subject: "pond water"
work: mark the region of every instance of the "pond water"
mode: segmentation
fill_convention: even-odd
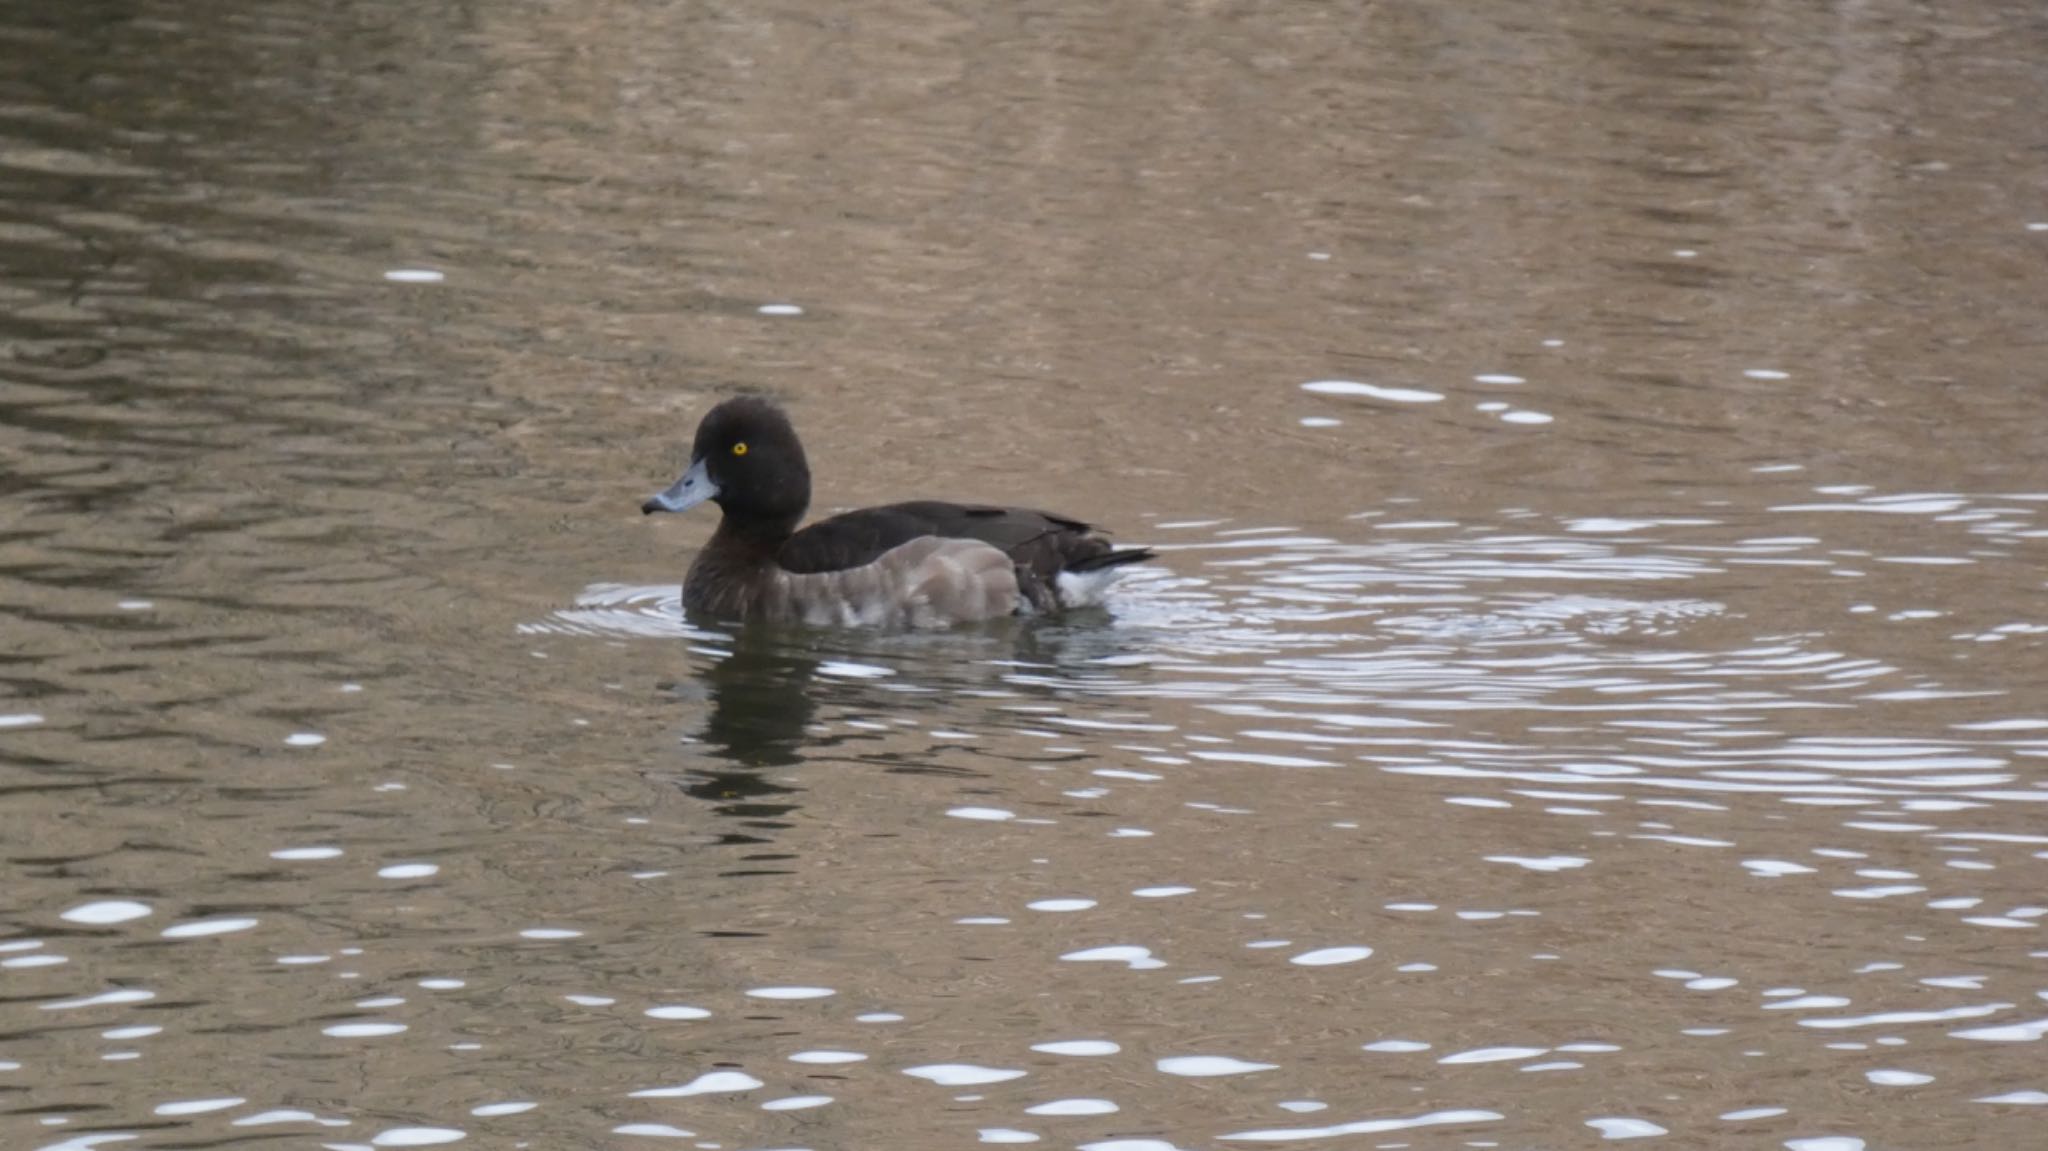
[[[262,3],[219,12],[139,0],[0,6],[0,1144],[53,1151],[122,1146],[936,1148],[1015,1143],[1109,1151],[1236,1148],[1765,1147],[1818,1151],[2031,1147],[2048,1119],[2048,493],[2039,309],[2048,289],[2047,28],[2027,4],[1490,5],[815,5]],[[738,389],[779,397],[807,436],[822,510],[921,495],[1020,501],[1085,515],[1159,551],[1099,612],[930,634],[728,631],[683,622],[676,584],[714,516],[641,518],[709,404]]]

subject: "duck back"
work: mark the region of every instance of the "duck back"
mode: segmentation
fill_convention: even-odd
[[[849,512],[823,519],[789,537],[775,557],[784,572],[832,572],[869,563],[887,551],[923,537],[979,541],[1007,555],[1016,568],[1018,594],[1037,611],[1095,604],[1114,576],[1110,569],[1153,558],[1149,548],[1117,548],[1086,522],[1033,508],[1009,508],[986,504],[959,504],[936,500],[915,500]]]
[[[783,569],[795,572],[822,572],[869,563],[890,549],[923,536],[979,540],[1002,551],[1040,583],[1049,585],[1061,571],[1084,571],[1150,558],[1145,548],[1120,551],[1084,521],[1034,509],[932,501],[914,501],[852,511],[823,519],[795,533],[782,546],[777,557]]]

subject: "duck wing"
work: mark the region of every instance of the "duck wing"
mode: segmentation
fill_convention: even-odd
[[[799,573],[832,571],[869,563],[888,550],[921,536],[981,540],[1007,553],[1018,566],[1048,585],[1061,570],[1084,571],[1150,558],[1145,549],[1118,550],[1085,521],[1033,509],[930,501],[914,501],[847,512],[817,522],[790,536],[777,555],[783,569]]]

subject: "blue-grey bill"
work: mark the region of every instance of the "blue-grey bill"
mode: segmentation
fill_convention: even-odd
[[[658,512],[681,512],[715,497],[718,493],[716,484],[709,478],[705,463],[700,460],[693,463],[685,473],[673,485],[649,498],[642,506],[643,515]]]

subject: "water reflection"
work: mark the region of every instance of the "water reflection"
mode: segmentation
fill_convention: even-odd
[[[517,4],[389,12],[281,1],[212,22],[160,3],[0,7],[0,666],[2,1145],[72,1149],[312,1138],[324,1146],[958,1147],[975,1141],[1149,1151],[1259,1143],[1451,1146],[1605,1140],[1787,1146],[2026,1146],[2048,1101],[2044,904],[2041,516],[2032,173],[2039,28],[1995,5],[1656,11],[1354,9],[1308,3],[1175,17],[1032,3],[972,15],[887,3],[830,26],[799,7]],[[718,633],[684,627],[673,599],[693,530],[645,531],[620,502],[714,391],[773,389],[833,431],[816,448],[853,503],[956,490],[1089,509],[1165,555],[1106,615],[926,636]]]
[[[1342,781],[1346,768],[1423,781],[1445,811],[1520,812],[1556,819],[1576,850],[1545,852],[1523,822],[1520,851],[1474,846],[1467,857],[1534,875],[1612,880],[1652,860],[1627,844],[1725,856],[1718,882],[1816,883],[1812,893],[1851,902],[1934,894],[1924,905],[1966,927],[2036,928],[2048,909],[2028,904],[1980,915],[1982,898],[1929,892],[1928,864],[1962,877],[2037,862],[2048,839],[1980,820],[2048,793],[2019,765],[2042,721],[2016,716],[1957,723],[1944,738],[1909,720],[1890,735],[1877,708],[2003,696],[1962,689],[1790,633],[1745,636],[1728,601],[1710,596],[1634,598],[1605,589],[1640,581],[1718,585],[1753,557],[1779,565],[1842,552],[1824,536],[1769,535],[1755,520],[1778,511],[1725,509],[1716,517],[1569,521],[1567,536],[1426,524],[1434,539],[1361,544],[1290,529],[1222,530],[1172,548],[1173,568],[1131,583],[1106,622],[934,638],[825,635],[765,640],[705,668],[716,732],[728,700],[802,717],[776,726],[779,767],[852,755],[873,764],[939,766],[964,743],[978,755],[945,815],[1019,840],[1055,872],[1093,867],[1060,859],[1096,820],[1133,818],[1172,832],[1191,815],[1294,825],[1295,842],[1220,888],[1268,873],[1292,875],[1290,903],[1313,905],[1343,836],[1392,828]],[[1778,987],[1762,990],[1748,1027],[1676,1025],[1662,1037],[1616,1018],[1595,1038],[1528,1044],[1377,1038],[1354,1045],[1372,1053],[1429,1052],[1440,1069],[1512,1064],[1525,1073],[1571,1074],[1616,1051],[1648,1059],[1674,1040],[1757,1043],[1779,1012],[1816,1034],[1939,1027],[1961,1042],[2038,1041],[2040,1024],[1958,1025],[2022,1011],[2018,999],[1841,1015],[1862,997]],[[1174,916],[1171,937],[1145,931],[1144,903],[1214,891],[1214,882],[1139,885],[1119,900],[1100,887],[975,907],[952,922],[971,931],[1033,929],[1062,937],[1046,956],[1089,968],[1168,973],[1182,987],[1241,984],[1247,960],[1173,941],[1222,908]],[[1462,879],[1450,900],[1391,900],[1358,942],[1239,936],[1241,955],[1280,950],[1293,968],[1371,968],[1373,982],[1462,972],[1462,930],[1578,914],[1566,892],[1528,892],[1533,907],[1483,903]],[[1218,1140],[1287,1141],[1510,1118],[1508,1114],[1454,1108],[1408,1118],[1214,1132]],[[1755,800],[1837,815],[1832,838],[1775,856],[1754,851],[1784,838]],[[1155,1070],[1170,1076],[1231,1078],[1300,1067],[1236,1054],[1161,1054]],[[1026,1079],[1026,1068],[932,1063],[908,1073],[960,1087]],[[1740,993],[1750,979],[1666,965],[1635,978],[1673,980],[1694,995]],[[1670,1117],[1591,1115],[1583,1122],[1612,1140],[1668,1135]],[[1018,1105],[1031,1116],[1114,1115],[1121,1101],[1055,1095]],[[1862,1078],[1882,1088],[1928,1088],[1940,1074],[1897,1066],[1869,1068]],[[1973,502],[1877,498],[1875,504],[1947,515]],[[1605,965],[1569,948],[1532,954],[1534,965]],[[1916,985],[1982,993],[1985,977],[1928,976]],[[1789,1111],[1754,1106],[1722,1114],[1721,1122],[1755,1123]],[[1821,559],[1829,578],[1855,580],[1859,598],[1884,589]],[[701,751],[745,762],[749,749],[711,738]],[[1937,854],[1912,868],[1869,866],[1874,857]],[[1027,1129],[991,1127],[983,1139],[1039,1138]],[[1598,592],[1539,590],[1552,581],[1598,584]],[[1323,818],[1319,835],[1284,813],[1313,811]],[[1109,837],[1153,839],[1152,830],[1120,824]],[[1858,973],[1907,970],[1906,963],[1863,963]],[[1977,858],[1996,845],[2022,848],[1999,861]],[[1785,909],[1811,906],[1812,895],[1777,896]],[[1181,845],[1171,855],[1186,861],[1214,853]],[[1935,1041],[1885,1033],[1879,1046]],[[1292,780],[1277,791],[1257,779],[1278,772]],[[862,744],[893,746],[889,756],[861,756]],[[1414,874],[1461,875],[1447,861]],[[734,693],[743,672],[761,695]]]
[[[216,1079],[150,1105],[158,1123],[349,1127],[372,1148],[464,1139],[482,1122],[674,1139],[766,1137],[773,1116],[834,1116],[881,1101],[931,1116],[890,1074],[953,1093],[950,1105],[981,1141],[1043,1140],[1086,1129],[1100,1143],[1296,1142],[1445,1127],[1480,1134],[1540,1125],[1544,1112],[1502,1105],[1501,1074],[1604,1079],[1617,1055],[1639,1068],[1707,1057],[1758,1068],[1734,1078],[1742,1105],[1613,1114],[1588,1087],[1579,1123],[1611,1140],[1777,1124],[1795,1134],[1829,1111],[1772,1069],[1830,1066],[1886,1092],[1960,1092],[1984,1106],[2029,1107],[2039,1094],[2020,1064],[1989,1078],[1979,1052],[2040,1043],[2048,989],[2001,935],[2030,936],[2048,916],[2027,879],[2048,855],[2030,820],[2047,722],[2000,688],[1951,681],[1771,623],[1735,574],[1751,559],[1802,560],[1854,605],[1929,589],[1837,567],[1843,551],[1883,554],[1882,539],[1847,547],[1805,510],[1806,535],[1771,531],[1778,509],[1724,506],[1714,515],[1491,526],[1367,514],[1317,530],[1168,526],[1170,564],[1129,584],[1108,615],[928,635],[696,630],[679,622],[673,586],[604,585],[516,631],[551,663],[601,651],[647,670],[666,731],[619,820],[567,834],[601,836],[609,874],[635,888],[566,913],[543,885],[474,886],[475,848],[412,860],[340,830],[287,827],[261,851],[274,869],[358,867],[409,885],[397,910],[469,898],[477,943],[333,945],[283,903],[195,906],[134,888],[80,893],[51,914],[79,935],[7,940],[0,968],[49,983],[29,1000],[47,1017],[86,1017],[101,1065],[150,1061],[153,1049],[201,1041],[189,989],[203,969],[176,962],[144,981],[109,960],[136,946],[204,947],[291,980],[337,983],[302,1020],[264,1023],[283,1050],[322,1041],[356,1065],[468,1054],[494,1068],[458,1114],[428,1108],[414,1124],[295,1109]],[[588,1113],[530,1077],[551,1062],[540,1025],[690,1051]],[[1848,944],[1812,951],[1798,925],[1849,907],[1911,902],[1874,933],[1832,917]],[[1187,1079],[1232,1084],[1227,1095],[1171,1122],[1146,1118]],[[1019,1026],[986,1035],[981,966],[1046,996],[1000,993]],[[1970,511],[1979,499],[1899,500],[1868,492],[1850,506],[1931,518]],[[2008,545],[2034,529],[2025,503],[2002,501],[1994,519]],[[1117,1093],[1065,1068],[1096,1059],[1119,1064]],[[279,743],[324,755],[353,742],[343,718],[320,740]],[[516,946],[530,992],[506,984],[493,949]],[[504,996],[482,1029],[464,1017],[478,992]],[[1516,1008],[1533,986],[1566,1004],[1555,1015]],[[678,929],[705,967],[666,960]],[[1729,915],[1751,924],[1750,944],[1728,946]],[[686,1128],[664,1105],[698,1099]],[[1262,1108],[1338,1121],[1274,1122]],[[552,857],[565,828],[530,841]]]
[[[713,757],[754,769],[786,767],[799,763],[821,692],[812,685],[819,673],[820,659],[788,647],[777,637],[764,633],[743,633],[724,656],[697,655],[701,670],[695,681],[708,691],[708,716],[696,737]],[[738,779],[730,774],[715,781],[719,787],[731,787]],[[699,704],[685,691],[679,687],[677,692],[690,704]],[[700,706],[690,710],[705,714]],[[750,778],[761,779],[757,771]]]

